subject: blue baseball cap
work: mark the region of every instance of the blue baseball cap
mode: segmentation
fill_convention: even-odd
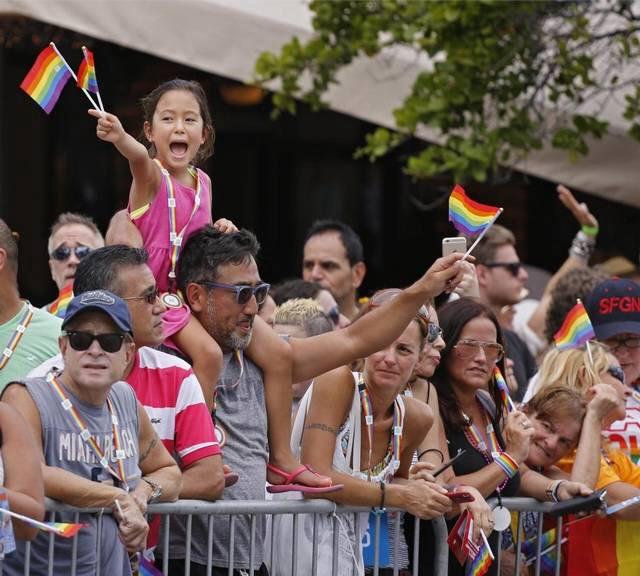
[[[593,326],[597,339],[604,340],[614,337],[620,334],[627,333],[640,335],[640,285],[630,279],[612,278],[599,283],[585,301],[585,307]]]
[[[62,326],[63,330],[76,316],[88,311],[101,311],[108,315],[120,330],[128,333],[132,333],[132,323],[130,313],[127,305],[121,298],[109,291],[105,290],[91,290],[74,297],[68,305],[65,317]]]

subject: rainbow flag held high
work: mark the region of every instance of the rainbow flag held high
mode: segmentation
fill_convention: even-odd
[[[51,314],[63,318],[65,317],[67,306],[73,298],[73,283],[71,282],[60,291],[58,297],[45,308]]]
[[[460,233],[469,236],[473,236],[479,234],[493,222],[501,210],[500,208],[478,203],[468,198],[462,186],[456,185],[451,194],[449,200],[449,220]]]
[[[77,86],[96,94],[99,92],[93,54],[90,50],[83,48],[84,57],[77,72]]]
[[[478,552],[472,561],[467,563],[465,569],[465,576],[482,576],[487,573],[493,561],[491,555],[490,551],[486,544],[482,541],[479,546]]]
[[[493,374],[496,385],[500,393],[501,398],[504,406],[508,413],[515,409],[513,402],[510,397],[509,390],[508,386],[498,366],[495,366]]]
[[[595,333],[589,317],[583,304],[578,300],[577,304],[572,308],[566,317],[561,327],[554,336],[554,340],[557,348],[561,350],[579,347],[595,337]]]
[[[20,87],[39,104],[48,115],[57,102],[62,90],[71,76],[70,72],[62,59],[52,46],[47,46],[39,55],[34,64],[20,86]]]

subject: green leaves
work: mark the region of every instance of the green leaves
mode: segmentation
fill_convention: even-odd
[[[609,126],[595,114],[586,114],[584,104],[595,98],[600,103],[606,95],[625,89],[625,119],[629,121],[629,134],[640,140],[640,85],[630,87],[622,69],[640,55],[640,14],[632,12],[636,4],[622,0],[611,0],[607,3],[539,1],[461,0],[434,1],[402,0],[336,1],[316,0],[311,3],[315,36],[304,44],[294,37],[278,54],[262,53],[255,66],[256,81],[277,88],[273,95],[274,110],[295,113],[297,99],[317,109],[324,106],[323,98],[339,71],[359,56],[375,56],[388,46],[403,45],[425,52],[433,61],[433,69],[421,72],[400,106],[393,111],[398,133],[380,128],[369,134],[356,156],[378,159],[424,125],[435,131],[443,146],[429,146],[407,162],[406,171],[417,178],[447,172],[459,179],[486,180],[499,165],[515,161],[548,142],[575,157],[588,153],[588,138],[602,138]]]

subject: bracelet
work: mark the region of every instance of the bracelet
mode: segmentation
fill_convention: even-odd
[[[567,482],[567,480],[561,479],[559,480],[555,480],[547,491],[547,492],[551,497],[553,501],[557,503],[560,501],[558,497],[558,490],[561,484]]]
[[[386,510],[385,509],[385,498],[386,494],[385,489],[386,489],[386,485],[384,480],[383,480],[379,482],[379,484],[381,491],[381,496],[380,505],[376,508],[375,506],[373,509],[374,513],[379,514],[384,514]]]
[[[584,234],[590,237],[595,238],[598,234],[599,230],[599,226],[595,226],[583,225],[581,229]]]
[[[442,452],[438,449],[433,448],[429,448],[424,450],[417,455],[417,459],[420,460],[422,456],[430,452],[435,452],[439,455],[441,459],[441,463],[444,463],[444,456]]]
[[[595,247],[595,238],[586,234],[581,230],[579,230],[576,235],[569,250],[569,255],[578,259],[588,262]]]
[[[493,461],[502,469],[508,479],[512,478],[518,473],[519,467],[516,461],[506,452],[492,452]]]

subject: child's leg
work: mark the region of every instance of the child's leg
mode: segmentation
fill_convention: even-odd
[[[223,359],[222,351],[216,341],[208,334],[195,317],[191,316],[186,326],[176,333],[172,337],[178,348],[192,360],[192,367],[203,391],[204,399],[210,412],[213,408],[216,384],[219,378],[222,369]]]
[[[292,387],[290,348],[262,319],[256,316],[254,320],[254,333],[246,355],[263,370],[268,424],[269,464],[283,471],[289,473],[300,467],[300,462],[293,456],[290,446],[291,424]],[[296,483],[311,486],[329,486],[331,482],[330,478],[318,475],[309,471],[304,471],[294,478]],[[283,478],[269,469],[267,477],[271,484],[282,484]]]

